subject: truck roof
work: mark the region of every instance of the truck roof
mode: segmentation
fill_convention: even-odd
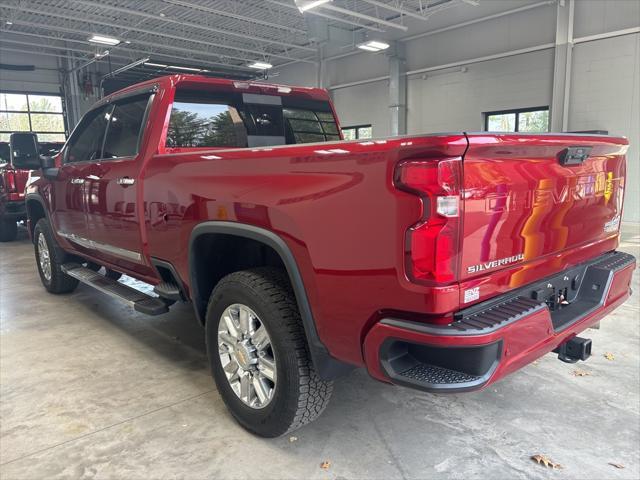
[[[224,78],[220,78],[191,74],[173,74],[152,79],[129,86],[104,97],[99,103],[112,101],[111,99],[145,87],[150,87],[157,85],[167,88],[175,87],[180,84],[184,84],[196,87],[219,87],[223,90],[232,91],[236,91],[244,93],[258,93],[274,95],[297,95],[316,100],[329,101],[330,98],[327,90],[321,88],[293,86],[269,83],[258,80],[236,80]]]

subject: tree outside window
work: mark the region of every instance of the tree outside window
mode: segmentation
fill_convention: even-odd
[[[372,125],[359,125],[357,126],[350,126],[342,128],[342,132],[345,140],[349,140],[364,139],[372,138]]]
[[[538,107],[536,108],[530,108],[491,112],[485,113],[485,130],[495,132],[530,132],[535,133],[548,132],[549,126],[549,107]]]

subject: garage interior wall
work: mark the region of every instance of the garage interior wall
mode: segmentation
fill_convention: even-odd
[[[538,7],[455,29],[420,37],[405,43],[406,71],[428,70],[407,75],[407,134],[454,131],[482,131],[484,112],[527,107],[551,106],[554,80],[554,50],[556,27],[557,3],[540,2]],[[640,140],[639,114],[640,66],[640,3],[636,0],[576,0],[573,39],[581,40],[573,46],[570,77],[567,130],[606,130],[613,134],[626,136],[631,144],[628,154],[628,175],[624,221],[640,223],[640,161],[638,144]],[[273,81],[313,86],[320,84],[330,90],[343,126],[372,124],[374,138],[390,135],[388,59],[384,54],[359,53],[350,56],[324,61],[324,74],[317,84],[317,66],[297,64],[275,69],[279,74]],[[494,9],[488,14],[517,8],[525,2],[483,2],[481,6]],[[461,12],[452,10],[433,18],[433,30],[439,29],[441,24],[459,24],[449,16]],[[625,34],[606,38],[615,32]]]

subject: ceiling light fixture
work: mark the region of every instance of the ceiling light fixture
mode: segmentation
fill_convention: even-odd
[[[249,66],[247,67],[260,70],[264,70],[272,68],[273,66],[272,64],[265,62],[256,61],[247,65]]]
[[[198,68],[189,67],[177,66],[173,66],[169,65],[168,68],[177,70],[181,70],[195,72],[201,72],[202,70]]]
[[[122,42],[120,40],[116,38],[99,35],[93,35],[87,39],[91,43],[101,44],[104,45],[115,46]]]
[[[8,20],[4,23],[7,25],[13,25],[13,22]]]
[[[331,2],[333,0],[295,0],[296,5],[301,13],[327,3]]]
[[[390,45],[384,42],[375,40],[371,40],[357,45],[357,47],[363,50],[373,52],[377,52],[388,49]]]
[[[167,68],[168,66],[169,65],[163,64],[153,63],[149,62],[145,62],[144,65],[146,66],[163,68]]]

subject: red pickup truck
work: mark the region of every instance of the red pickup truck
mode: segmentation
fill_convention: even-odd
[[[212,372],[222,398],[241,425],[262,436],[278,436],[313,420],[324,410],[332,391],[332,379],[354,367],[364,367],[377,380],[431,392],[459,392],[483,388],[550,351],[569,363],[588,358],[592,342],[576,336],[628,299],[635,258],[617,251],[625,181],[627,139],[599,135],[455,133],[343,142],[329,95],[323,90],[175,74],[139,84],[104,98],[85,115],[55,160],[43,163],[41,178],[27,187],[27,207],[38,269],[44,288],[53,293],[71,292],[80,281],[130,303],[138,312],[161,314],[175,301],[192,301],[198,321],[204,325]],[[89,267],[99,265],[154,285],[154,295],[141,293]]]
[[[17,236],[17,222],[26,220],[25,189],[29,174],[28,170],[17,169],[13,168],[11,161],[11,150],[9,142],[0,142],[0,242],[14,241]],[[54,155],[62,149],[63,144],[58,142],[44,142],[39,144],[39,151],[40,155]]]

